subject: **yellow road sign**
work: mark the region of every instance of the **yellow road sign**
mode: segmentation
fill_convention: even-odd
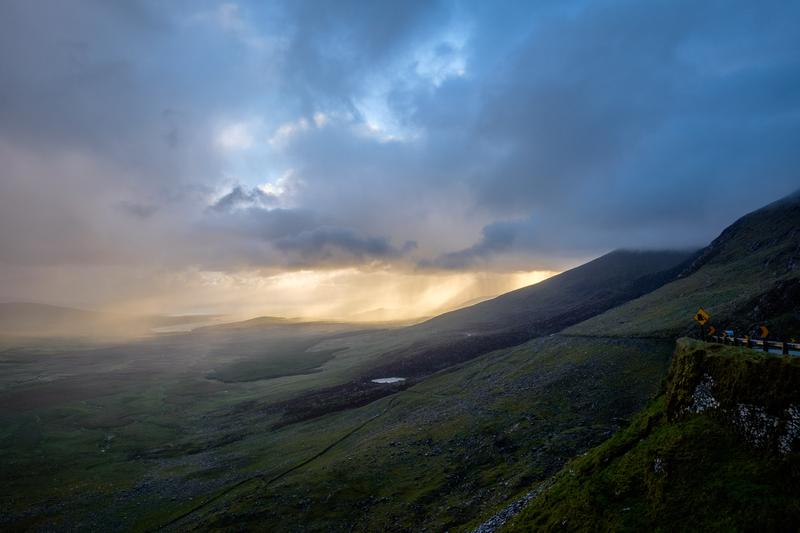
[[[711,324],[708,328],[708,332],[707,330],[708,335],[713,336],[716,332],[716,328],[712,325]]]
[[[710,318],[710,315],[701,307],[698,311],[694,317],[695,321],[702,325],[706,324]]]
[[[759,328],[760,337],[762,338],[766,338],[769,334],[769,329],[764,325],[760,325]]]

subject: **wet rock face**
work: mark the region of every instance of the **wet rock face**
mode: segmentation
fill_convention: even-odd
[[[678,344],[667,387],[668,401],[673,407],[672,416],[678,418],[702,414],[720,417],[752,447],[771,450],[781,455],[800,452],[800,362],[794,358],[756,355],[743,350],[715,348],[709,351],[697,350],[699,343],[688,341]]]
[[[714,397],[712,391],[714,384],[713,378],[709,374],[704,374],[703,379],[696,387],[692,394],[692,403],[687,407],[687,411],[693,413],[701,413],[709,409],[715,409],[719,407],[719,403]]]
[[[797,446],[796,442],[800,436],[800,406],[796,405],[791,405],[786,411],[787,416],[785,422],[784,431],[778,440],[779,450],[781,454],[787,454],[793,451]]]
[[[692,394],[692,404],[685,409],[685,413],[696,414],[711,410],[719,413],[753,446],[759,448],[770,446],[772,442],[777,442],[777,450],[780,454],[785,455],[799,449],[797,441],[800,436],[800,405],[790,405],[780,416],[770,415],[763,406],[743,403],[739,403],[729,408],[722,408],[720,403],[713,395],[714,380],[710,375],[704,374],[702,381],[698,384]]]
[[[730,415],[731,421],[738,430],[747,440],[752,445],[756,447],[765,447],[768,443],[768,438],[771,432],[778,427],[780,420],[774,416],[768,415],[763,407],[755,405],[741,404],[737,404]]]

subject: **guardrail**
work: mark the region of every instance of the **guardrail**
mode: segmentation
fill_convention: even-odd
[[[713,336],[706,335],[703,339],[707,342],[714,342],[734,346],[744,347],[770,353],[788,355],[796,355],[800,356],[800,343],[793,343],[785,341],[774,341],[763,339],[753,339],[749,337]]]

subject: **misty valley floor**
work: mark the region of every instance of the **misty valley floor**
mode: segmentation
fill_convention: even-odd
[[[312,372],[253,381],[223,382],[213,374],[222,363],[263,356],[264,334],[236,332],[236,346],[228,339],[173,337],[161,341],[66,353],[8,349],[2,354],[3,378],[0,400],[2,463],[4,473],[2,527],[63,529],[86,528],[107,530],[150,529],[167,525],[175,529],[227,528],[235,523],[263,529],[289,524],[300,530],[404,530],[417,527],[458,529],[474,525],[557,470],[566,460],[604,440],[657,391],[667,367],[672,347],[668,342],[554,336],[534,340],[515,348],[494,352],[435,375],[404,390],[391,389],[388,396],[358,408],[349,409],[282,426],[279,402],[302,392],[352,379],[376,356],[375,347],[391,343],[391,333],[364,333],[342,338],[342,332],[305,330],[281,336],[321,336],[319,349],[337,350]]]

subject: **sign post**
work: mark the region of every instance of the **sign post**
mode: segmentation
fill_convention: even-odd
[[[710,315],[701,307],[694,316],[694,320],[699,324],[700,330],[700,339],[705,340],[704,326],[708,321],[710,319]]]
[[[759,333],[762,340],[762,345],[764,353],[769,351],[769,343],[767,338],[769,333],[769,329],[764,324],[759,327]]]

